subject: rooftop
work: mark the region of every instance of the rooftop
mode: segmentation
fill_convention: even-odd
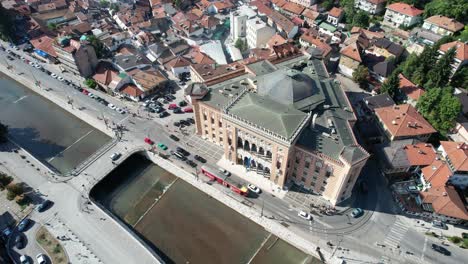
[[[456,190],[453,186],[442,186],[438,187],[434,187],[425,192],[420,192],[423,199],[423,203],[430,204],[435,212],[438,214],[452,217],[465,220],[468,220],[468,213],[462,199]]]
[[[394,3],[387,6],[387,9],[409,16],[418,16],[422,14],[423,12],[423,10],[418,9],[408,4],[400,2],[396,3]]]
[[[341,8],[334,7],[329,11],[328,15],[335,17],[337,17],[337,18],[341,16],[343,13],[343,9]]]
[[[468,143],[460,142],[445,141],[441,141],[441,146],[444,150],[454,171],[461,171],[468,172]]]
[[[292,2],[288,2],[281,7],[281,8],[286,11],[292,13],[296,15],[302,15],[300,14],[304,11],[305,7],[301,5]]]
[[[439,49],[439,50],[445,53],[446,52],[452,48],[454,48],[456,49],[456,53],[455,58],[463,62],[463,61],[468,60],[468,44],[458,41],[454,41],[441,45]]]
[[[400,89],[407,97],[416,101],[426,92],[424,90],[413,83],[402,74],[399,74],[400,83],[399,86]]]
[[[452,174],[452,173],[448,165],[445,161],[438,160],[434,160],[431,164],[421,169],[421,172],[426,181],[430,183],[432,187],[436,187],[445,186],[447,182]]]
[[[393,99],[387,94],[389,93],[385,93],[365,98],[363,100],[367,107],[368,108],[373,111],[374,110],[377,108],[386,107],[395,105],[395,103]]]
[[[419,144],[407,145],[404,148],[410,164],[412,166],[425,166],[429,165],[436,159],[437,155],[436,151],[432,145],[433,144],[425,143],[417,143]]]
[[[464,27],[464,25],[454,19],[447,17],[439,15],[428,17],[425,21],[436,25],[442,28],[446,29],[450,31],[455,32],[462,30]]]
[[[272,11],[268,16],[271,20],[285,31],[288,33],[292,31],[295,26],[290,20],[278,12],[274,11]]]

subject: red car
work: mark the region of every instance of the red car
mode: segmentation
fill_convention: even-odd
[[[89,91],[85,89],[83,89],[82,92],[83,94],[88,95],[89,93]]]
[[[193,111],[194,110],[190,107],[187,107],[182,110],[186,113],[192,113]]]
[[[155,144],[154,143],[150,138],[146,137],[144,140],[145,142],[151,145]]]
[[[178,106],[175,104],[170,104],[168,107],[169,110],[172,110],[177,108]]]

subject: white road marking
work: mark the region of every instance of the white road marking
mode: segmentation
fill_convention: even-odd
[[[421,258],[422,261],[424,261],[424,257],[426,250],[427,246],[427,242],[428,238],[426,236],[425,239],[422,253]]]
[[[27,97],[29,96],[23,96],[21,97],[13,102],[13,103],[17,103],[22,100],[26,98]]]
[[[48,162],[50,162],[60,155],[67,150],[79,142],[95,130],[90,130],[90,131],[81,137],[65,149],[59,153],[55,156],[48,160]]]
[[[333,226],[329,224],[327,224],[327,223],[317,219],[318,218],[314,218],[314,222],[315,221],[320,224],[329,228],[333,228]]]
[[[117,122],[117,124],[121,124],[122,123],[131,116],[129,115],[128,115],[122,119],[121,120]]]

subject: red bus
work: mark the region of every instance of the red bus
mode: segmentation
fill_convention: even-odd
[[[246,196],[248,195],[248,190],[245,186],[244,184],[225,175],[221,173],[218,169],[203,165],[201,168],[202,173],[208,177],[212,180],[217,182],[222,185],[229,188],[235,192],[241,195]]]

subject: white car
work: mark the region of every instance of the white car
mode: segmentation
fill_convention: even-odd
[[[57,79],[58,75],[54,73],[50,73],[52,74],[50,76],[55,79]]]
[[[222,168],[218,168],[218,170],[226,176],[230,176],[232,174],[230,172]]]
[[[33,61],[29,61],[29,63],[28,64],[32,66],[35,64]]]
[[[298,214],[298,216],[306,220],[311,220],[312,216],[311,218],[311,215],[304,211],[300,211]]]
[[[42,68],[42,66],[38,64],[37,64],[33,65],[33,66],[38,69]]]
[[[20,259],[20,263],[22,264],[26,264],[30,263],[27,257],[28,256],[22,255],[21,254],[19,261]]]
[[[46,264],[47,262],[44,254],[38,254],[36,257],[37,262],[40,264]]]
[[[260,188],[259,188],[252,184],[248,184],[247,186],[249,190],[257,194],[259,194],[261,192]]]
[[[116,152],[114,153],[110,156],[110,157],[112,161],[116,161],[117,160],[121,157],[121,153],[117,152]]]
[[[88,96],[92,98],[94,97],[94,94],[92,93],[88,93]]]
[[[116,109],[118,113],[122,114],[126,114],[126,111],[122,109],[118,108]]]
[[[58,80],[63,82],[65,79],[63,77],[59,76],[57,78]]]
[[[108,104],[108,107],[111,109],[115,110],[116,108],[116,106],[112,104]]]

